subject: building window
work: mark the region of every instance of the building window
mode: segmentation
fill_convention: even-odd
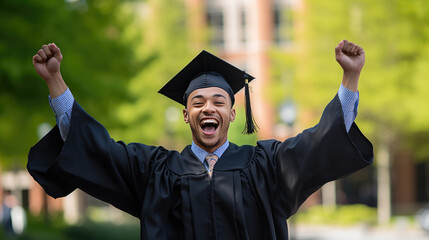
[[[273,11],[274,33],[274,39],[275,43],[279,45],[283,45],[288,44],[292,42],[292,26],[293,28],[292,13],[291,8],[286,5],[275,4],[273,7]]]
[[[223,12],[219,9],[213,9],[209,8],[208,10],[207,8],[207,21],[210,32],[210,42],[212,46],[219,47],[223,47],[224,45],[224,16]]]
[[[240,28],[241,32],[240,37],[240,42],[243,44],[247,42],[247,21],[246,17],[247,17],[245,9],[243,8],[240,13]]]

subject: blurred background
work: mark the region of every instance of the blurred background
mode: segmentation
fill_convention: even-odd
[[[29,149],[55,125],[55,118],[48,102],[48,88],[32,67],[32,57],[43,44],[54,42],[61,48],[64,58],[61,68],[63,76],[78,102],[93,116],[108,128],[113,138],[127,142],[140,142],[150,145],[160,145],[180,151],[192,141],[190,132],[182,117],[182,107],[156,93],[160,88],[202,50],[207,50],[246,70],[257,79],[251,83],[252,105],[256,121],[260,128],[257,135],[249,136],[240,134],[244,125],[243,92],[237,98],[237,120],[231,125],[229,140],[238,144],[255,144],[258,140],[274,138],[281,140],[293,136],[317,123],[325,106],[335,95],[341,83],[342,71],[335,60],[334,49],[343,38],[361,45],[366,53],[366,61],[360,81],[360,99],[357,123],[362,131],[374,144],[375,164],[353,175],[326,185],[308,199],[297,214],[289,220],[291,239],[429,239],[424,230],[429,224],[428,211],[424,209],[429,200],[429,90],[429,1],[421,0],[148,0],[66,0],[60,1],[24,0],[0,0],[0,201],[1,239],[139,239],[138,220],[78,191],[62,199],[51,199],[30,177],[25,168]]]

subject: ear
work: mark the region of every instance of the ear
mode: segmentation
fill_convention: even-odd
[[[189,117],[187,109],[185,109],[187,108],[183,109],[183,115],[185,123],[187,123],[188,125],[189,121]]]
[[[235,110],[233,107],[230,112],[230,122],[234,122],[236,114]]]

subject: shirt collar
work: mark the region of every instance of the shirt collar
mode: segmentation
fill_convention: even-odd
[[[198,146],[192,141],[191,149],[192,151],[203,164],[204,164],[205,157],[209,154],[209,153]],[[226,142],[213,152],[218,158],[220,158],[229,146],[229,141],[227,140]]]

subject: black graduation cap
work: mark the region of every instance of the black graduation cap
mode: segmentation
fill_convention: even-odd
[[[250,103],[250,99],[248,83],[254,79],[254,77],[239,69],[223,60],[204,50],[199,54],[177,74],[165,85],[158,92],[183,105],[186,106],[187,96],[193,91],[200,88],[213,87],[219,87],[225,90],[230,96],[233,104],[234,102],[234,95],[245,86],[246,110],[246,126],[242,133],[249,134],[256,132],[257,128],[252,115]]]

